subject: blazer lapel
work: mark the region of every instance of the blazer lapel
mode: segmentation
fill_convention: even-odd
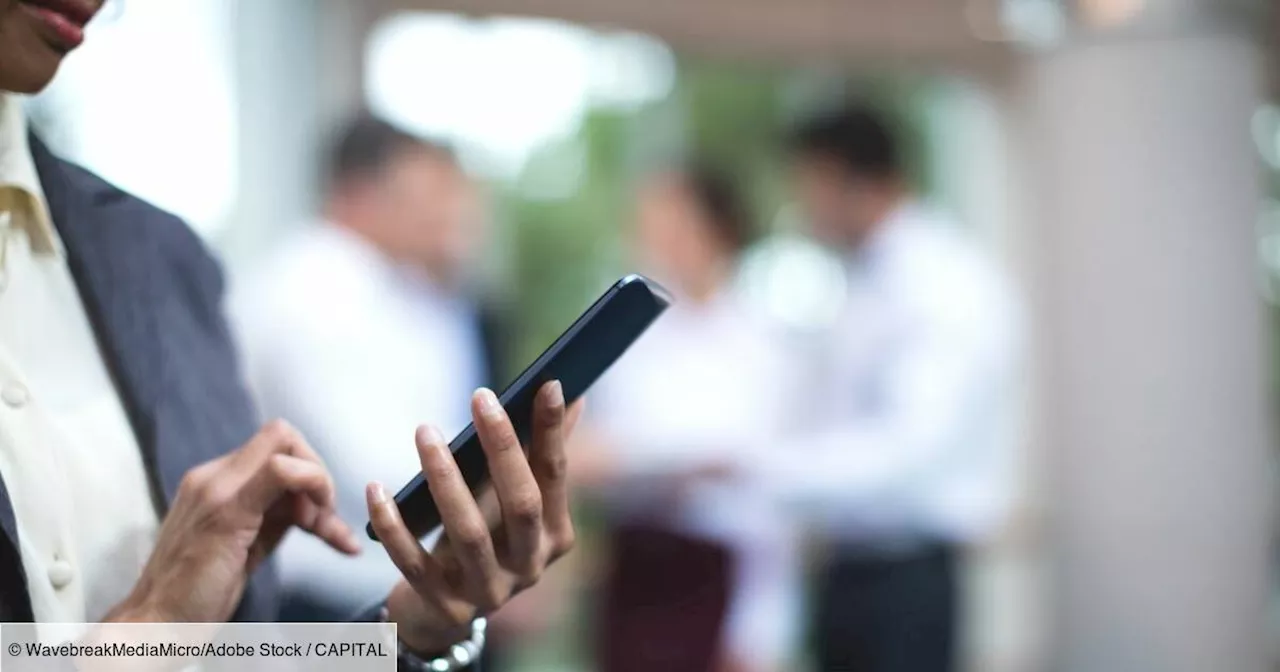
[[[63,240],[69,266],[106,363],[115,382],[140,447],[151,482],[152,493],[161,514],[168,508],[157,479],[157,423],[167,379],[165,363],[162,353],[155,308],[160,290],[156,269],[159,256],[154,239],[146,235],[138,223],[112,216],[110,205],[117,192],[85,190],[63,164],[39,140],[31,136],[31,150],[55,226]]]

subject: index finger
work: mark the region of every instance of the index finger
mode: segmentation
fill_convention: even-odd
[[[322,463],[321,458],[309,445],[299,431],[283,419],[274,419],[264,425],[260,431],[239,451],[232,456],[231,462],[255,464],[264,462],[274,454],[284,453],[302,459]]]
[[[333,510],[317,506],[313,502],[318,497],[332,498],[332,485],[328,474],[321,464],[283,454],[275,454],[265,464],[245,485],[238,498],[254,511],[265,512],[282,502],[288,505],[281,510],[285,517],[274,516],[261,530],[259,540],[265,542],[268,551],[273,548],[290,526],[296,526],[314,535],[341,552],[353,554],[359,553],[359,545],[349,528]]]
[[[288,456],[315,465],[318,469],[311,481],[311,486],[301,491],[322,511],[329,511],[334,508],[335,488],[332,478],[320,457],[309,445],[299,432],[285,421],[277,419],[268,423],[239,451],[230,457],[229,468],[238,476],[240,484],[248,486],[253,481],[261,490],[262,484],[276,482],[262,477],[271,466],[272,459],[278,455]],[[263,502],[263,506],[269,506],[272,500]],[[269,493],[256,493],[263,497]]]

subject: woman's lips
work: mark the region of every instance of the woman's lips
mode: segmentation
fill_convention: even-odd
[[[96,12],[96,5],[72,0],[23,0],[21,4],[25,10],[45,25],[64,49],[71,50],[83,43],[85,26]]]

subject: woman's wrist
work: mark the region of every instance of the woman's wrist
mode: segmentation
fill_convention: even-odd
[[[481,617],[475,619],[459,631],[465,630],[465,635],[419,639],[412,643],[406,641],[402,634],[398,635],[397,648],[398,669],[404,672],[452,672],[471,669],[479,659],[486,643],[487,620]],[[389,607],[384,605],[380,610],[379,620],[385,622],[396,622],[392,616]],[[397,623],[398,634],[404,632],[401,625]],[[449,642],[441,646],[440,641]]]
[[[449,651],[450,647],[469,638],[472,634],[472,622],[447,624],[425,612],[422,598],[402,583],[394,589],[385,604],[384,620],[397,624],[398,638],[403,646],[418,655],[426,657],[441,655]]]
[[[164,616],[163,610],[159,609],[152,601],[146,599],[136,587],[133,592],[108,612],[102,621],[108,623],[160,623],[173,622],[177,619]]]
[[[398,643],[397,653],[398,669],[404,672],[455,672],[463,670],[471,670],[480,658],[486,643],[487,620],[481,617],[474,620],[470,627],[471,633],[469,637],[450,646],[446,652],[432,656],[424,656],[407,648],[403,643]]]

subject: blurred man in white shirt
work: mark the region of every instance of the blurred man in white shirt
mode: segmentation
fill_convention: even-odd
[[[361,494],[365,482],[398,483],[421,468],[406,438],[420,419],[429,417],[449,437],[469,423],[468,390],[491,383],[496,366],[491,325],[464,290],[466,270],[482,234],[476,190],[448,150],[364,116],[342,129],[328,153],[323,222],[306,228],[283,245],[237,292],[233,307],[251,386],[264,413],[289,418],[311,441],[331,469],[337,485],[339,514],[356,530],[363,527],[368,515]],[[280,573],[288,595],[285,617],[302,620],[323,619],[351,613],[377,597],[397,571],[384,552],[372,552],[341,559],[303,535],[290,535],[279,550]],[[376,545],[364,538],[368,551]]]
[[[843,256],[847,269],[847,293],[841,316],[827,335],[806,352],[811,376],[805,383],[794,448],[761,463],[762,481],[794,505],[830,543],[831,557],[815,594],[817,654],[823,670],[846,672],[944,672],[955,667],[958,559],[964,545],[981,540],[1001,522],[1013,485],[1013,463],[1008,433],[1018,337],[1014,307],[1001,274],[956,224],[919,204],[909,191],[893,129],[869,109],[847,108],[800,126],[791,141],[798,198],[816,236]]]

